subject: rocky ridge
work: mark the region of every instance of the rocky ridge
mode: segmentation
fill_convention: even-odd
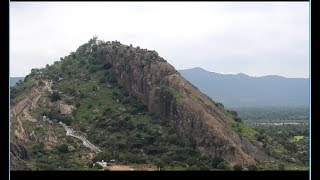
[[[149,111],[153,112],[161,117],[162,121],[170,121],[175,127],[181,136],[186,136],[193,137],[196,142],[198,150],[204,154],[224,158],[232,164],[249,164],[254,163],[254,159],[266,160],[267,156],[261,149],[257,143],[251,143],[248,139],[241,137],[230,128],[227,117],[224,111],[217,107],[215,102],[182,77],[167,61],[162,58],[154,51],[149,51],[139,48],[132,52],[128,58],[115,58],[112,46],[99,46],[98,51],[98,56],[101,62],[110,65],[114,71],[118,82],[148,106]],[[123,49],[130,49],[130,47],[115,42],[113,46],[123,46]]]
[[[186,137],[194,141],[196,150],[205,156],[212,157],[218,157],[228,161],[231,165],[242,164],[247,165],[256,163],[255,160],[264,161],[269,161],[270,157],[262,150],[262,145],[255,141],[240,135],[230,127],[230,122],[233,121],[226,110],[210,98],[201,92],[194,86],[180,75],[168,62],[159,56],[156,52],[124,45],[117,42],[104,42],[93,39],[87,43],[79,47],[75,55],[71,53],[75,60],[81,56],[87,58],[89,72],[94,71],[94,66],[89,66],[92,64],[102,67],[108,72],[108,76],[114,77],[117,84],[124,88],[129,92],[129,96],[134,96],[147,106],[148,111],[155,114],[162,120],[160,121],[169,123],[180,137]],[[28,159],[28,154],[29,150],[26,146],[32,142],[43,142],[45,149],[49,149],[60,141],[67,141],[62,138],[64,134],[58,134],[55,128],[49,124],[46,130],[46,135],[42,136],[33,132],[27,134],[24,129],[23,122],[31,122],[37,127],[43,127],[42,121],[38,118],[32,116],[31,110],[39,108],[44,108],[53,109],[62,114],[73,116],[73,111],[77,109],[75,103],[71,105],[61,100],[53,102],[48,99],[48,92],[52,93],[53,80],[56,83],[63,81],[61,77],[51,77],[42,75],[50,66],[40,70],[34,71],[35,76],[38,80],[25,97],[19,100],[15,99],[14,103],[11,106],[11,117],[12,129],[15,140],[12,142],[11,157],[11,165],[12,169],[21,170],[28,168],[24,163],[24,159]],[[85,81],[89,81],[90,76],[81,71],[76,73],[75,87]],[[81,91],[79,97],[85,93],[96,94],[95,91],[104,91],[97,86],[92,88],[92,92],[87,92]],[[90,110],[93,114],[100,113],[100,109],[94,108]],[[115,98],[116,102],[119,103],[119,99]],[[81,59],[78,64],[85,60]],[[110,84],[106,87],[112,87]]]

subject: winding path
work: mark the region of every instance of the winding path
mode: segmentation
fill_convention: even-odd
[[[76,135],[74,130],[70,128],[65,124],[61,122],[58,123],[61,124],[64,128],[66,131],[66,136],[70,136],[80,139],[82,142],[83,140],[83,145],[88,148],[92,150],[97,153],[101,152],[102,151],[87,140],[87,139],[81,136]]]

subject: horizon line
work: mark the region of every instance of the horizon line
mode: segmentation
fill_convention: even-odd
[[[177,71],[181,71],[195,69],[201,69],[207,72],[211,73],[215,73],[221,75],[245,75],[251,77],[258,78],[270,76],[276,76],[289,79],[310,79],[310,75],[309,77],[289,77],[282,75],[275,74],[271,74],[259,76],[250,75],[245,73],[240,72],[238,73],[223,73],[211,71],[206,69],[202,67],[197,66],[197,67],[182,69],[177,69]]]

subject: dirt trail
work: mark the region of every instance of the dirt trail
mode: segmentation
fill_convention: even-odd
[[[135,167],[129,166],[131,165],[116,165],[108,166],[108,169],[111,171],[156,171],[160,170],[156,167],[151,165],[144,164],[140,164],[142,165],[139,165]]]
[[[133,171],[134,169],[130,167],[132,166],[124,165],[115,165],[113,166],[108,167],[109,170],[114,171]]]

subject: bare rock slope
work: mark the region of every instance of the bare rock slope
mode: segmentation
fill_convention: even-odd
[[[197,148],[202,154],[221,157],[233,164],[249,164],[253,163],[255,159],[264,160],[267,155],[261,150],[259,146],[254,144],[244,137],[241,137],[229,127],[227,118],[224,111],[218,108],[215,102],[182,77],[173,66],[168,63],[154,51],[148,51],[143,48],[131,53],[129,58],[114,58],[112,49],[107,47],[103,47],[98,50],[98,55],[101,61],[112,67],[116,75],[117,81],[140,99],[144,103],[148,106],[148,110],[160,116],[163,121],[169,121],[173,124],[180,135],[191,137],[196,141]]]

